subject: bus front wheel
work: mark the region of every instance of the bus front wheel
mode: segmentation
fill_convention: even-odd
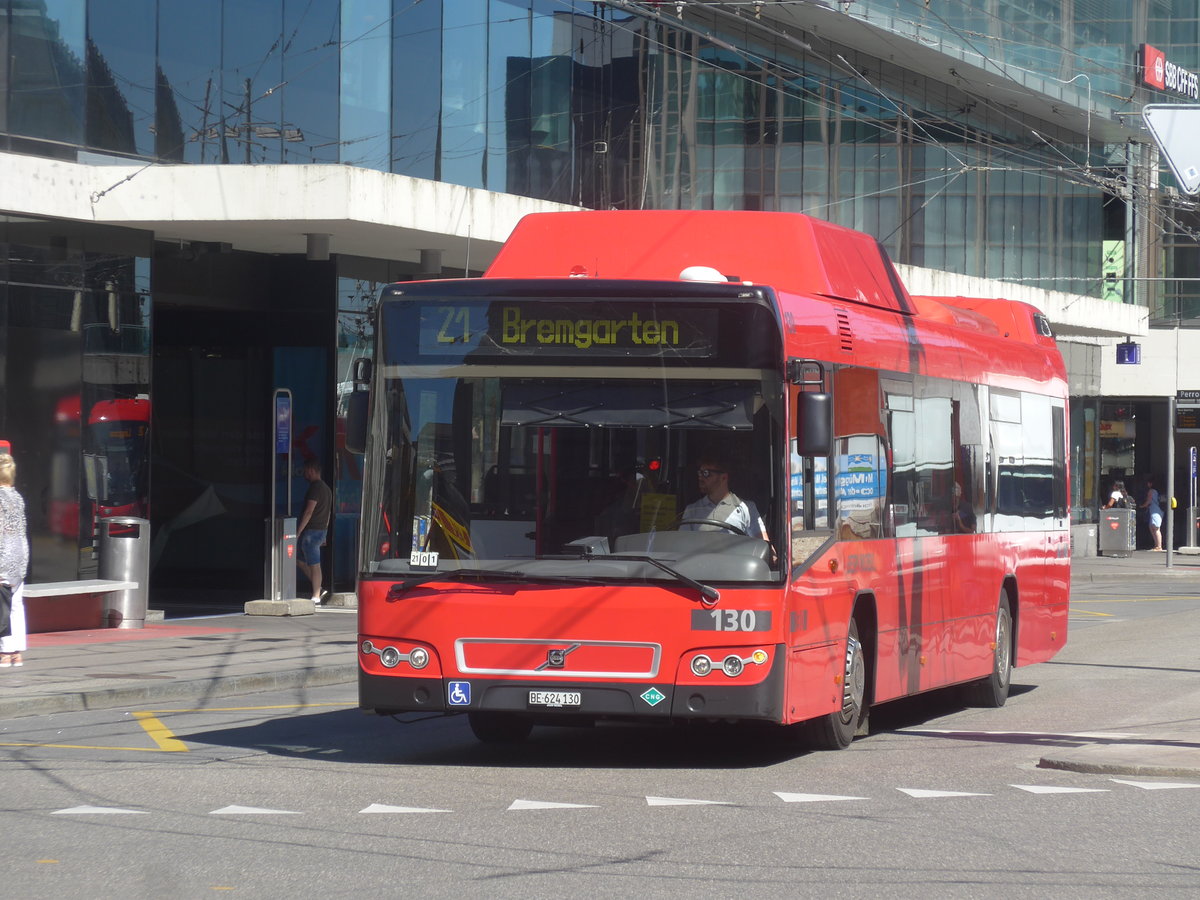
[[[493,744],[507,744],[523,742],[530,734],[533,726],[531,721],[516,715],[486,712],[469,712],[468,723],[476,738],[482,742]]]
[[[965,701],[972,706],[990,708],[1003,707],[1009,693],[1013,663],[1013,627],[1010,600],[1006,589],[1001,589],[994,630],[994,642],[992,671],[987,677],[965,685]]]
[[[851,619],[846,648],[842,706],[840,710],[799,725],[805,743],[813,749],[822,750],[847,749],[867,716],[866,701],[867,665],[856,619]]]

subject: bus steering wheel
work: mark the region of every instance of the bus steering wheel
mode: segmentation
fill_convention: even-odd
[[[682,520],[677,524],[680,526],[688,524],[705,525],[712,525],[727,529],[736,534],[744,536],[748,536],[746,531],[740,527],[731,523],[719,520],[704,518],[706,519],[686,519]]]

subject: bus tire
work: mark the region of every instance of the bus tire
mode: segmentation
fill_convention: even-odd
[[[998,605],[994,630],[994,643],[992,671],[987,677],[964,685],[964,697],[969,706],[995,708],[1004,706],[1009,693],[1013,663],[1013,627],[1010,601],[1007,590],[1002,587]]]
[[[843,704],[840,710],[800,724],[802,739],[813,750],[836,750],[848,748],[856,734],[862,733],[860,726],[865,723],[867,714],[866,701],[867,664],[857,620],[851,618],[847,639],[843,685]]]
[[[468,712],[468,723],[476,738],[483,743],[496,744],[506,744],[521,743],[529,737],[533,726],[532,721],[518,715],[501,713],[485,712]]]

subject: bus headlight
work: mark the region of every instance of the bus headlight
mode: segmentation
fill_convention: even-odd
[[[397,648],[389,646],[379,653],[381,664],[388,668],[394,668],[401,660],[401,654]]]
[[[731,654],[725,658],[722,665],[722,669],[725,674],[730,677],[735,677],[741,674],[744,668],[744,662],[741,657]]]
[[[421,647],[415,647],[408,653],[408,662],[413,669],[423,669],[429,662],[430,657],[428,651]]]
[[[712,660],[706,655],[700,654],[692,658],[690,666],[692,673],[699,677],[704,677],[710,674],[712,667]]]

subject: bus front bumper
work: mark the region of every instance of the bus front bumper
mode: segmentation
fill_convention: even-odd
[[[784,678],[783,653],[776,653],[769,672],[760,681],[745,685],[724,683],[716,677],[709,683],[678,685],[669,683],[573,681],[537,682],[515,679],[463,678],[427,678],[371,674],[359,669],[359,705],[363,710],[383,715],[411,712],[440,712],[451,714],[481,711],[518,713],[546,722],[604,718],[666,721],[674,719],[722,719],[779,722],[783,720]]]

